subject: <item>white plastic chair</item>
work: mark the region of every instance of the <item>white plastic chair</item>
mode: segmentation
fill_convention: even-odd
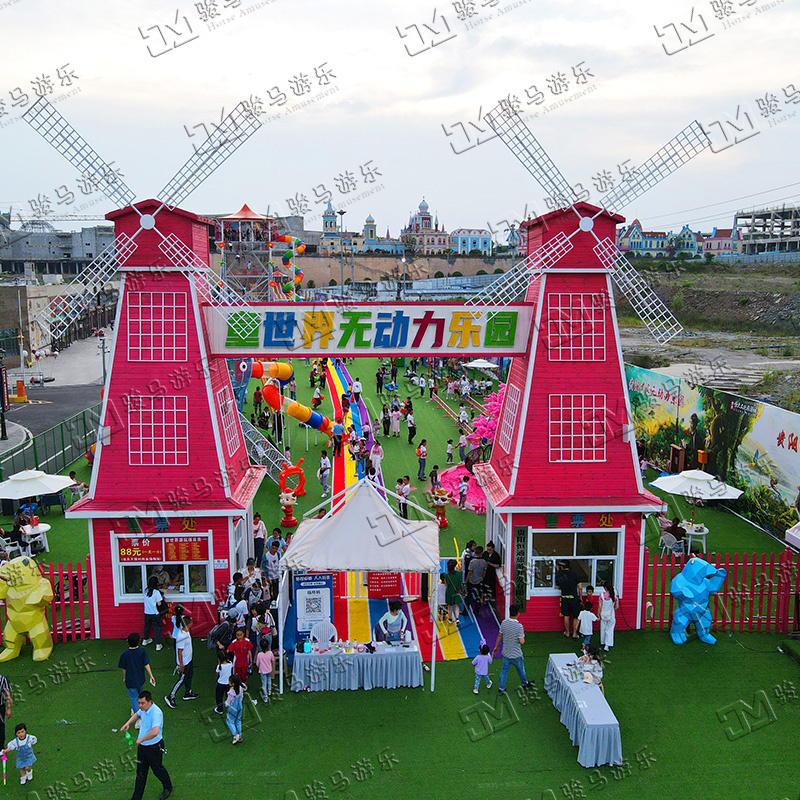
[[[82,498],[86,491],[83,487],[77,485],[68,487],[70,491],[70,504],[74,503],[78,501]]]
[[[5,551],[10,559],[16,558],[25,554],[19,544],[13,541],[3,539],[5,538],[0,537],[0,548]]]
[[[310,633],[310,639],[319,643],[329,643],[337,639],[337,629],[331,622],[325,621],[319,621],[312,626]]]
[[[662,554],[668,550],[672,552],[676,555],[685,554],[686,541],[685,540],[678,541],[674,535],[665,531],[661,535],[660,545]]]

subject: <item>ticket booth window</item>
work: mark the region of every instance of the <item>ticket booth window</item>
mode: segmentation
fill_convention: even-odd
[[[620,548],[620,530],[603,528],[595,530],[567,531],[548,530],[544,531],[530,530],[531,568],[529,572],[529,594],[553,594],[559,591],[555,581],[558,563],[565,560],[577,574],[581,584],[599,586],[606,580],[615,581]]]
[[[154,574],[160,579],[158,588],[167,599],[173,595],[203,593],[208,593],[208,568],[206,564],[169,563],[160,565],[161,571],[155,565],[126,565],[122,567],[123,578],[122,583],[123,594],[141,596],[147,587],[149,579]],[[162,580],[160,576],[166,576],[169,580]]]
[[[167,599],[189,595],[206,595],[213,592],[212,581],[210,542],[208,534],[190,536],[148,535],[136,537],[117,537],[116,550],[118,569],[118,588],[117,593],[120,598],[141,600],[151,577],[156,577],[157,587]]]

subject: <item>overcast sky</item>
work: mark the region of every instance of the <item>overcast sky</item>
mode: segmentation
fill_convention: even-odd
[[[478,116],[509,96],[539,115],[528,124],[570,183],[580,183],[597,200],[594,180],[604,169],[619,181],[618,163],[640,164],[695,118],[709,130],[718,153],[707,151],[623,210],[628,220],[638,216],[648,228],[677,230],[684,221],[701,230],[729,226],[735,209],[799,201],[798,108],[789,99],[800,100],[800,11],[797,0],[704,0],[692,6],[690,0],[644,3],[616,0],[598,2],[477,0],[473,3],[286,0],[216,0],[213,30],[193,2],[0,0],[2,170],[0,208],[31,216],[30,198],[48,197],[54,216],[91,202],[85,213],[99,217],[113,207],[111,201],[81,194],[76,171],[20,119],[19,88],[34,99],[32,83],[49,76],[57,108],[108,162],[113,161],[139,199],[154,196],[190,155],[206,127],[251,95],[264,101],[263,127],[181,205],[198,213],[233,212],[246,202],[258,212],[290,213],[289,199],[308,200],[307,227],[319,229],[325,189],[345,210],[349,229],[360,229],[368,213],[394,236],[423,196],[447,227],[484,227],[545,210],[544,192],[497,138],[479,145]],[[739,139],[758,133],[735,145],[732,118],[740,106]],[[548,81],[561,72],[568,82]]]

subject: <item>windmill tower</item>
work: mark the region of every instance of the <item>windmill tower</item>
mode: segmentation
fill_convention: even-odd
[[[122,275],[111,361],[104,392],[100,428],[88,495],[70,508],[67,516],[88,519],[95,636],[119,637],[140,626],[142,592],[154,573],[169,599],[180,598],[202,632],[210,627],[217,594],[225,591],[232,572],[242,567],[251,549],[252,502],[266,470],[250,464],[225,362],[222,358],[209,357],[201,306],[221,307],[244,305],[209,269],[209,241],[214,222],[176,207],[262,125],[239,104],[166,185],[158,198],[134,203],[134,193],[43,97],[22,117],[73,165],[93,178],[97,186],[121,208],[106,215],[115,224],[115,241],[74,280],[66,300],[67,312],[60,321],[38,320],[47,336],[57,340],[117,271]],[[250,319],[240,314],[244,334]]]
[[[558,561],[568,561],[585,585],[611,580],[622,599],[619,627],[637,627],[641,624],[640,589],[646,515],[662,510],[664,504],[642,486],[612,290],[613,281],[660,344],[681,333],[681,325],[615,247],[615,229],[624,219],[615,212],[710,145],[698,123],[692,123],[639,168],[637,174],[602,199],[599,207],[581,201],[519,116],[498,107],[486,117],[505,144],[551,196],[560,198],[564,208],[522,224],[527,236],[527,259],[469,303],[478,309],[485,303],[508,303],[522,295],[535,306],[535,322],[531,330],[527,354],[512,361],[491,461],[474,468],[488,497],[487,538],[504,544],[507,607],[512,601],[523,607],[522,620],[528,630],[554,630],[561,627],[555,574]]]

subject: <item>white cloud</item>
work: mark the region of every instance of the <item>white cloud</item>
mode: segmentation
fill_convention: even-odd
[[[615,0],[597,4],[564,1],[553,7],[536,0],[499,15],[512,2],[501,0],[496,9],[477,7],[472,30],[457,20],[453,4],[421,0],[399,3],[298,1],[278,0],[244,15],[261,0],[242,0],[240,8],[224,10],[224,0],[216,0],[223,25],[211,31],[199,20],[194,2],[178,6],[199,38],[157,58],[150,57],[137,27],[174,24],[174,7],[152,0],[136,4],[89,2],[65,4],[49,0],[22,0],[0,11],[0,42],[6,57],[0,95],[11,112],[8,91],[69,62],[80,76],[81,93],[58,104],[59,109],[103,156],[121,166],[131,187],[143,197],[154,194],[193,151],[184,127],[215,121],[239,100],[278,86],[291,97],[288,80],[304,72],[315,85],[314,67],[326,62],[336,75],[337,93],[266,125],[184,204],[194,211],[236,210],[245,200],[255,208],[286,208],[286,198],[300,191],[313,199],[313,187],[322,183],[336,193],[333,178],[370,160],[381,170],[385,190],[347,208],[351,228],[371,212],[382,232],[388,225],[394,233],[423,195],[449,228],[486,224],[521,212],[526,203],[541,206],[544,193],[497,140],[455,156],[441,127],[468,121],[511,92],[526,100],[525,89],[534,84],[548,94],[545,79],[582,61],[593,71],[598,90],[536,119],[531,127],[570,181],[588,183],[599,168],[613,169],[623,159],[644,160],[695,117],[707,123],[745,103],[797,80],[799,13],[789,1],[725,30],[707,2],[694,4],[717,35],[671,57],[665,54],[652,26],[689,19],[690,3],[674,0],[650,8]],[[796,149],[798,117],[718,155],[706,153],[623,211],[629,217],[665,214],[785,184],[786,152]],[[0,128],[4,151],[22,154],[8,163],[0,203],[5,208],[74,180],[73,172],[23,122]],[[445,16],[456,38],[409,58],[394,26],[433,24],[433,8]],[[719,224],[730,223],[729,208],[720,207]]]

